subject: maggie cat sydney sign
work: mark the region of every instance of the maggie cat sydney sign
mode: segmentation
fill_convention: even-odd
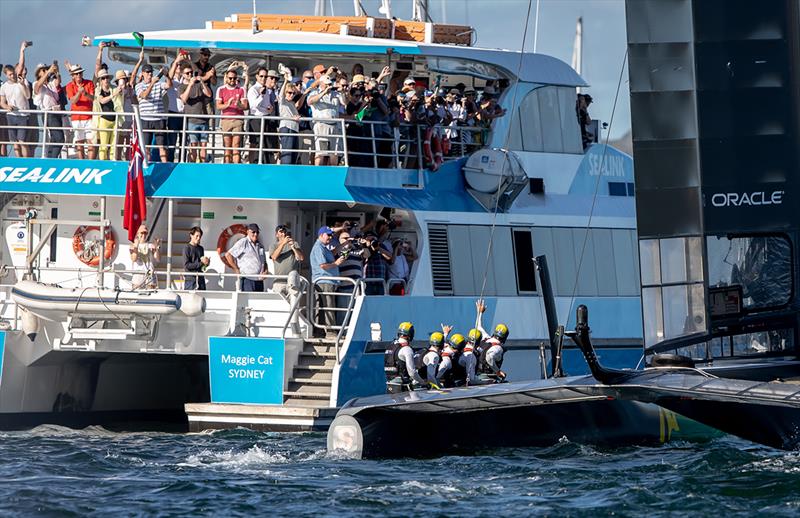
[[[284,366],[284,341],[280,339],[237,337],[209,337],[209,367],[211,403],[283,404]]]
[[[80,160],[37,159],[7,158],[0,160],[0,191],[21,192],[33,192],[59,194],[81,194],[124,195],[127,172],[127,162],[107,162]]]

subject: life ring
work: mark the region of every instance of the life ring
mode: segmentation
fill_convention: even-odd
[[[246,236],[247,234],[247,227],[243,224],[233,224],[222,231],[219,236],[217,242],[217,252],[222,262],[231,269],[232,267],[225,255],[228,248],[228,240],[235,235],[240,234]]]
[[[434,154],[433,159],[433,163],[431,168],[433,171],[437,171],[441,165],[443,161],[443,156],[442,151],[441,140],[438,134],[433,134],[431,138],[431,142]]]
[[[425,132],[423,144],[423,155],[424,159],[427,164],[434,164],[433,155],[431,145],[431,141],[433,130],[431,127],[428,127]]]
[[[451,148],[451,143],[450,139],[446,134],[442,139],[442,151],[443,155],[448,156],[450,152]]]
[[[73,251],[78,259],[85,264],[91,266],[98,266],[100,262],[99,246],[97,242],[93,241],[87,244],[84,238],[87,233],[91,231],[100,231],[100,226],[79,226],[74,233],[73,238]],[[104,257],[107,262],[113,257],[116,250],[116,241],[112,229],[106,226],[105,233],[105,250]]]

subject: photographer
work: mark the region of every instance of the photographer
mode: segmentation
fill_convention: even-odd
[[[387,277],[388,267],[394,260],[393,251],[382,243],[377,234],[373,232],[367,232],[364,238],[364,247],[371,252],[364,269],[364,278],[372,280],[367,282],[365,289],[365,295],[385,295],[384,282]]]
[[[273,262],[275,275],[288,275],[293,271],[299,271],[300,265],[306,259],[299,245],[293,238],[291,231],[284,225],[280,225],[276,227],[276,240],[271,246],[269,250],[269,255]],[[272,290],[288,298],[287,282],[283,280],[279,280],[273,283]]]
[[[404,239],[397,239],[392,243],[394,261],[389,265],[388,280],[397,279],[409,282],[411,265],[417,258],[416,253],[411,245],[411,243]]]
[[[263,131],[262,127],[262,117],[273,117],[278,115],[278,100],[275,88],[277,83],[278,73],[273,70],[269,70],[261,65],[257,71],[254,84],[247,92],[247,98],[251,116],[258,117],[249,120],[248,124],[250,143],[250,163],[259,163],[258,149],[278,149],[277,140],[274,135],[264,135],[264,133],[273,133],[277,131],[277,121],[273,119],[263,120]],[[262,160],[263,164],[274,163],[275,151],[263,151]]]
[[[339,245],[335,252],[337,256],[343,258],[344,260],[339,267],[340,276],[350,278],[357,282],[364,277],[364,266],[371,253],[368,249],[364,247],[365,240],[360,238],[354,238],[348,230],[343,230],[339,235]],[[338,290],[341,293],[352,293],[355,284],[342,282]],[[347,297],[338,297],[341,307],[346,307],[349,301]]]
[[[314,124],[315,144],[315,165],[338,165],[338,152],[341,147],[340,141],[341,137],[341,125],[332,120],[339,117],[344,111],[344,104],[338,90],[333,84],[333,78],[338,71],[335,67],[330,67],[325,75],[320,76],[319,80],[315,80],[316,87],[310,93],[307,100],[312,112],[312,118],[316,120]]]
[[[182,71],[182,82],[179,88],[180,98],[184,105],[184,113],[189,116],[186,122],[189,147],[188,161],[206,163],[206,144],[208,140],[208,120],[202,117],[205,113],[205,103],[207,98],[213,95],[210,87],[202,78],[199,70],[189,64],[184,64]]]

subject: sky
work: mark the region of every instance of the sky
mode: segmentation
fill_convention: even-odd
[[[16,63],[22,40],[34,41],[34,46],[26,52],[30,74],[37,63],[49,63],[56,59],[63,64],[65,60],[88,67],[93,65],[97,49],[80,47],[81,37],[132,31],[202,28],[206,20],[220,20],[229,14],[253,12],[251,0],[0,0],[0,64]],[[626,49],[624,0],[539,0],[539,17],[536,52],[551,55],[570,64],[577,18],[583,16],[583,77],[591,86],[586,91],[595,99],[589,111],[593,118],[609,123]],[[522,47],[529,0],[429,0],[430,13],[435,22],[469,25],[477,30],[477,46],[518,50]],[[255,0],[259,13],[314,14],[315,0]],[[610,129],[612,139],[620,136],[630,129],[629,96],[626,68],[623,73],[613,124]],[[329,15],[353,15],[353,0],[326,0]],[[531,8],[524,50],[533,52],[537,0],[530,0]],[[393,15],[399,18],[411,19],[411,0],[392,0]],[[360,0],[369,15],[376,16],[380,0]]]

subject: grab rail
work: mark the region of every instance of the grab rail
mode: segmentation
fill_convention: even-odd
[[[148,135],[164,135],[167,141],[163,147],[173,156],[173,162],[183,163],[201,160],[221,160],[228,154],[243,155],[249,152],[248,162],[262,164],[270,153],[289,154],[292,159],[303,158],[303,163],[316,152],[313,140],[320,138],[312,132],[314,123],[322,122],[335,126],[335,131],[326,137],[332,140],[328,153],[333,155],[345,165],[356,165],[378,168],[421,168],[425,166],[427,148],[423,140],[423,128],[429,128],[426,124],[399,123],[394,125],[386,121],[357,120],[352,118],[289,118],[247,115],[237,116],[176,113],[146,114],[147,119],[159,119],[165,122],[163,129],[145,129]],[[11,138],[0,140],[0,146],[21,145],[41,150],[41,155],[50,158],[70,158],[70,151],[86,148],[87,153],[96,153],[108,159],[118,160],[127,158],[130,146],[131,128],[129,123],[135,116],[135,112],[107,112],[55,110],[16,110],[12,112],[0,110],[0,130],[25,130],[25,138],[19,142]],[[431,126],[437,135],[449,137],[451,143],[450,152],[442,155],[442,161],[458,159],[484,146],[485,139],[461,138],[465,135],[487,133],[489,128],[466,126]],[[68,118],[77,115],[90,117],[90,127],[79,131],[91,131],[96,135],[90,140],[79,144],[68,137],[75,129]],[[278,127],[282,121],[299,124],[308,123],[312,129],[289,133],[271,130],[269,126]],[[242,129],[233,131],[221,131],[221,120],[242,120]],[[10,113],[17,115],[32,115],[24,125],[10,125],[5,116]],[[102,128],[92,121],[106,115],[116,117],[112,128]],[[240,145],[225,145],[224,136],[242,137]],[[149,142],[145,144],[147,153],[157,147]],[[251,131],[251,121],[258,121],[258,130]],[[110,133],[110,138],[105,142],[101,142],[100,135]],[[201,124],[193,124],[189,119],[202,120]],[[303,143],[309,139],[313,141],[309,147]],[[170,120],[177,120],[178,124],[171,125]],[[365,135],[364,128],[369,128]]]

